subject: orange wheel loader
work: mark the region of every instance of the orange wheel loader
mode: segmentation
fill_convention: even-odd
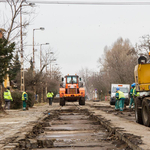
[[[83,82],[81,82],[81,77],[80,79],[78,75],[68,75],[70,74],[66,75],[63,79],[62,77],[62,82],[64,83],[60,84],[59,95],[60,93],[60,106],[64,106],[66,101],[70,102],[79,101],[79,105],[85,105],[85,88],[83,86]]]

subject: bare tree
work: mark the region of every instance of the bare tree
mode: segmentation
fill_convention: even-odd
[[[87,96],[91,99],[92,97],[93,87],[94,89],[93,84],[91,79],[93,79],[91,77],[93,72],[91,71],[87,68],[84,69],[83,67],[81,70],[80,69],[78,73],[79,75],[82,79],[84,84]]]
[[[150,47],[150,35],[145,35],[141,37],[141,40],[139,45],[138,43],[137,50],[140,52],[138,53],[142,53],[142,55],[144,55],[148,58],[149,57]]]
[[[6,32],[5,36],[8,41],[13,41],[18,37],[20,36],[20,29],[19,29],[21,25],[20,24],[20,13],[22,14],[26,14],[28,15],[28,19],[23,19],[24,21],[22,23],[22,27],[25,28],[28,26],[31,20],[30,18],[29,20],[29,16],[28,14],[32,12],[33,14],[33,12],[26,9],[25,7],[30,6],[32,6],[32,3],[28,4],[27,3],[25,0],[6,0],[7,3],[9,7],[5,7],[9,9],[10,9],[11,15],[9,15],[9,18],[5,13],[5,18],[7,18],[7,19],[4,23],[3,21],[3,26],[7,32]]]

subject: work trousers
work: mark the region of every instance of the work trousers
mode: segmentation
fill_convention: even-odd
[[[23,110],[26,110],[26,104],[27,106],[26,101],[26,100],[23,100]]]
[[[118,110],[119,108],[119,100],[116,99],[115,106],[115,110]]]
[[[49,99],[49,105],[52,105],[52,97],[47,98]]]
[[[120,97],[119,102],[120,111],[123,111],[124,106],[125,98],[121,98]]]
[[[5,100],[5,104],[4,109],[6,109],[6,106],[9,111],[10,107],[10,100]]]
[[[129,108],[131,108],[131,107],[133,103],[133,107],[134,109],[135,105],[133,97],[131,97],[130,100]]]

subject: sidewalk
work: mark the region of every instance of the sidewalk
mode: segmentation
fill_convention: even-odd
[[[13,139],[11,138],[17,137],[21,135],[25,135],[27,131],[33,127],[35,123],[45,116],[48,115],[47,111],[58,109],[60,106],[54,102],[52,106],[49,106],[48,103],[41,105],[38,106],[38,104],[33,107],[34,108],[28,108],[30,109],[26,111],[20,110],[6,110],[7,114],[8,115],[0,113],[0,148],[1,150],[3,146],[11,140]]]

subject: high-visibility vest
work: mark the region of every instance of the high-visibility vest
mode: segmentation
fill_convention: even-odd
[[[10,90],[7,89],[4,93],[4,99],[11,100],[12,100],[12,99],[11,95]]]
[[[133,95],[136,96],[140,96],[140,93],[138,92],[136,92],[136,87],[134,87],[133,91]]]
[[[120,91],[118,91],[119,95],[119,99],[124,98],[125,98],[124,93]]]
[[[26,92],[23,92],[22,94],[22,98],[23,102],[24,100],[28,100],[28,97]],[[25,95],[26,93],[26,97]]]
[[[130,96],[134,97],[133,96],[133,88],[131,88],[130,92]]]
[[[53,97],[53,93],[48,92],[47,94],[47,98],[52,97]]]

